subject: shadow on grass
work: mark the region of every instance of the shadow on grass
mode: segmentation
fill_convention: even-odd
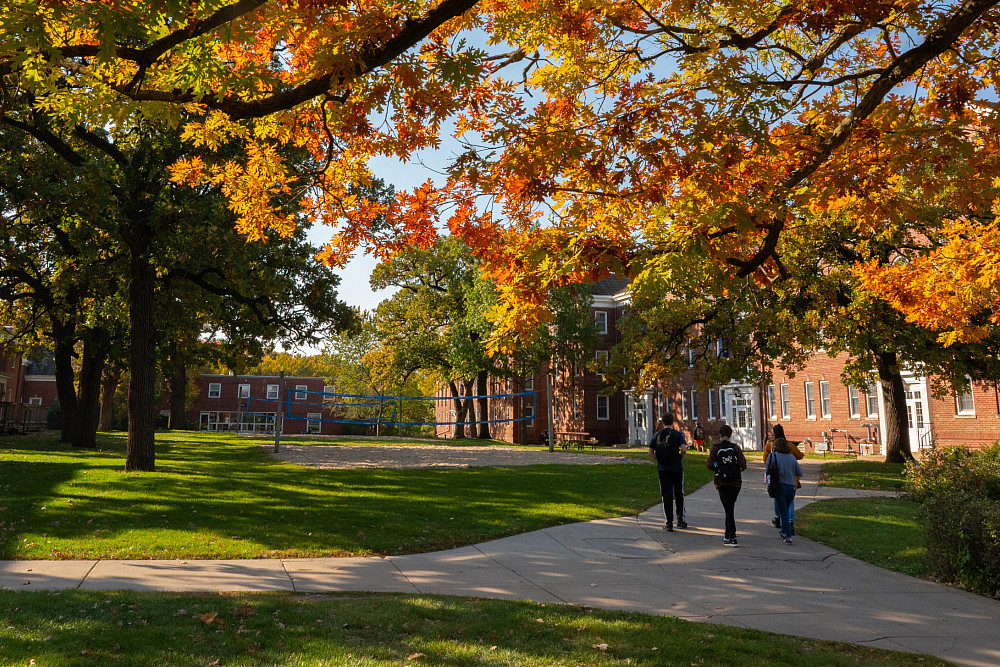
[[[114,666],[159,664],[176,665],[208,664],[393,665],[411,664],[563,666],[588,665],[730,664],[735,665],[911,665],[919,658],[910,654],[685,621],[676,618],[526,602],[400,595],[295,596],[286,594],[220,595],[143,594],[124,592],[0,593],[0,608],[5,609],[4,654],[10,664],[97,664]],[[919,656],[924,664],[945,664],[934,658]]]
[[[7,557],[17,549],[22,534],[27,530],[37,531],[42,526],[54,521],[58,527],[60,511],[48,514],[48,505],[56,495],[56,489],[79,474],[86,466],[81,463],[31,462],[4,460],[0,462],[0,556]]]

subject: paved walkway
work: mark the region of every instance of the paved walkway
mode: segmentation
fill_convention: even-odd
[[[444,552],[383,558],[198,561],[0,561],[0,587],[24,590],[57,589],[125,589],[169,591],[384,591],[523,599],[672,615],[694,621],[710,622],[936,655],[961,665],[1000,666],[1000,603],[865,564],[799,536],[792,545],[783,545],[770,525],[771,501],[762,490],[760,463],[753,463],[737,506],[739,549],[722,546],[723,511],[711,484],[688,497],[689,530],[663,533],[660,506],[637,516],[565,525]],[[799,507],[818,499],[876,494],[817,487],[818,461],[806,462],[807,477],[796,501]]]

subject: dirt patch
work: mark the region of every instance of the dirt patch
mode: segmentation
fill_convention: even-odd
[[[305,445],[282,442],[279,454],[271,454],[277,459],[294,464],[325,469],[370,468],[451,468],[520,466],[546,464],[592,465],[612,463],[642,463],[634,459],[573,452],[473,446],[452,447],[448,446],[350,445],[325,445],[311,444]]]

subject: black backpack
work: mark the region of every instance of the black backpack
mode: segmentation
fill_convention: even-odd
[[[722,482],[735,482],[741,480],[741,468],[737,451],[731,443],[726,443],[726,446],[720,447],[716,453],[716,462],[715,473],[717,481]]]
[[[657,461],[660,465],[667,466],[675,465],[680,461],[681,453],[682,436],[679,431],[671,428],[663,428],[657,433],[654,447],[654,451]]]
[[[765,482],[768,494],[772,498],[778,497],[781,493],[780,488],[780,476],[776,454],[772,452],[768,457],[766,463],[765,478]]]

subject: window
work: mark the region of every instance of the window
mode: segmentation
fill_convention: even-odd
[[[956,415],[975,415],[975,408],[971,380],[968,388],[964,391],[960,393],[956,392],[955,396],[956,400]]]
[[[681,418],[687,421],[688,417],[688,406],[687,393],[681,390]]]
[[[869,384],[867,388],[867,392],[866,396],[867,400],[867,413],[869,418],[877,418],[879,409],[878,402],[877,389],[875,384]]]
[[[609,396],[597,395],[597,420],[606,421],[610,419]]]
[[[723,389],[719,389],[720,405],[720,421],[728,421],[727,416],[727,392]]]
[[[209,383],[208,390],[208,398],[219,398],[221,395],[221,383]]]
[[[689,338],[688,337],[686,349],[686,353],[688,358],[688,363],[689,367],[693,367],[694,363],[695,356],[695,352],[693,346],[693,339]]]
[[[604,371],[607,367],[609,360],[609,350],[596,350],[595,355],[597,371],[598,376],[603,379],[605,374]]]
[[[302,384],[295,385],[295,389],[294,400],[306,400],[306,392],[309,386]]]
[[[810,419],[815,420],[816,416],[815,407],[815,399],[814,382],[805,382],[804,385],[806,408],[806,419]]]
[[[580,417],[579,397],[577,393],[574,393],[573,398],[573,419],[577,421]]]
[[[848,387],[849,395],[849,409],[851,418],[859,419],[861,415],[860,400],[859,390],[854,387]]]
[[[691,410],[691,419],[696,421],[699,417],[698,416],[697,391],[696,390],[691,390],[690,394]]]
[[[42,404],[42,397],[36,397],[38,396],[29,398],[29,405],[34,406],[41,406]]]
[[[238,389],[238,398],[249,398],[250,394],[250,384],[239,384]]]
[[[266,390],[266,398],[269,400],[277,400],[279,395],[279,386],[276,384],[268,384]]]
[[[524,382],[524,387],[525,391],[534,391],[534,376],[526,376]]]
[[[830,389],[828,381],[820,381],[820,409],[822,418],[827,419],[831,419],[831,410]]]
[[[708,396],[709,418],[711,420],[716,420],[718,417],[718,407],[716,401],[716,388],[709,389]]]
[[[331,395],[335,393],[335,387],[332,385],[324,385],[323,390],[324,395],[322,400],[325,402],[333,402],[335,397]]]
[[[321,431],[321,425],[322,413],[307,413],[306,434],[319,434]]]
[[[522,418],[529,422],[529,426],[533,425],[534,417],[534,401],[529,397],[524,397],[527,399],[523,402],[522,409]]]
[[[781,411],[782,419],[791,419],[790,402],[790,394],[789,385],[786,383],[780,385]]]
[[[769,420],[777,420],[777,406],[776,389],[774,385],[767,385],[767,403]]]
[[[579,377],[583,375],[583,369],[581,364],[575,363],[573,365],[573,370],[574,376]]]
[[[606,311],[595,311],[595,322],[597,330],[599,334],[608,334],[608,319]]]

